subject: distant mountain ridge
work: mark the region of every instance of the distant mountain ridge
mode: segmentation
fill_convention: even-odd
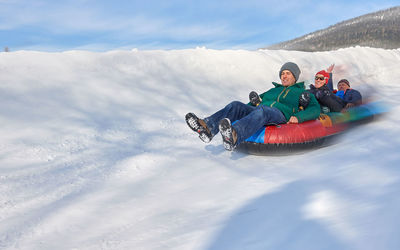
[[[311,52],[318,51],[326,51],[355,46],[365,46],[377,48],[392,49],[400,48],[400,6],[396,6],[391,8],[364,15],[338,23],[325,29],[316,31],[295,39],[283,42],[266,47],[265,49],[279,49],[305,51]]]

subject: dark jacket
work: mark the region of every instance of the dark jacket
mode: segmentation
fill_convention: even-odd
[[[289,120],[291,116],[295,116],[298,119],[299,123],[309,120],[312,120],[318,118],[320,111],[320,106],[314,96],[311,95],[310,101],[306,109],[302,110],[299,110],[299,103],[300,95],[305,91],[304,82],[297,83],[293,85],[286,87],[280,84],[273,82],[274,87],[260,95],[261,101],[261,105],[263,105],[278,108],[284,115],[287,121]]]
[[[362,102],[362,97],[359,91],[352,89],[348,89],[345,91],[339,91],[335,94],[339,97],[342,98],[345,103],[346,104],[351,103],[355,105],[360,105]]]
[[[343,109],[345,105],[344,101],[334,94],[329,88],[326,84],[319,88],[317,88],[313,85],[310,85],[310,89],[309,92],[313,94],[316,98],[322,107],[321,106],[322,110],[324,110],[323,106],[329,108],[328,112],[339,112]]]
[[[338,91],[337,90],[336,95],[344,101],[344,106],[346,106],[346,104],[351,103],[355,105],[359,105],[362,104],[362,97],[360,92],[356,90],[352,89],[349,89],[345,91]],[[332,91],[334,91],[333,86],[333,75],[334,74],[330,73],[330,77],[327,84],[328,88]]]

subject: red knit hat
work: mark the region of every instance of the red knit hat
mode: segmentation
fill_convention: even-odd
[[[329,73],[324,70],[322,70],[318,72],[317,71],[316,75],[323,75],[325,78],[325,84],[327,84],[330,77],[329,78]]]

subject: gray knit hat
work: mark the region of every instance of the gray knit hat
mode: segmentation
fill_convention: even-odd
[[[292,62],[286,62],[281,68],[279,72],[279,77],[281,77],[282,71],[287,70],[288,70],[292,73],[295,78],[296,82],[297,82],[298,79],[301,72],[297,64],[296,64]]]

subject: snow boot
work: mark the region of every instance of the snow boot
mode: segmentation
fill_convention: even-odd
[[[204,120],[200,119],[193,113],[188,113],[187,115],[186,113],[185,119],[188,126],[194,131],[199,134],[199,137],[203,142],[208,143],[211,141],[213,136],[207,127],[206,122],[205,124]]]
[[[219,129],[222,136],[223,141],[223,145],[225,149],[229,151],[233,151],[236,146],[237,139],[237,135],[236,132],[231,125],[231,123],[229,119],[227,118],[225,118],[221,120],[219,124]]]
[[[257,106],[261,103],[261,99],[258,94],[254,91],[253,91],[249,93],[249,98],[250,102],[253,106]]]

